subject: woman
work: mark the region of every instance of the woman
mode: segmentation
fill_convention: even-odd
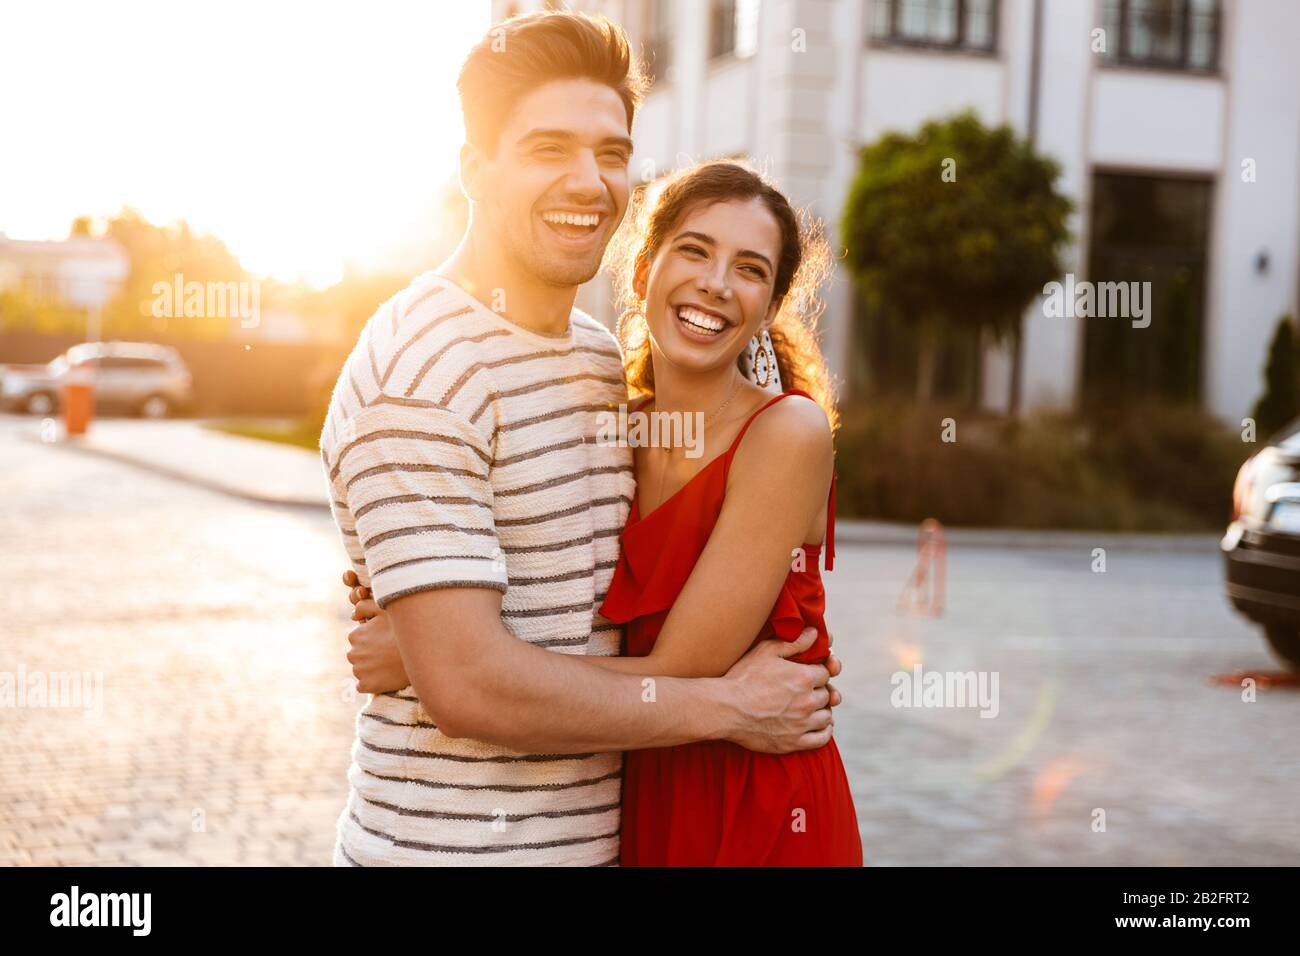
[[[830,655],[819,560],[824,546],[828,570],[833,562],[833,430],[836,419],[826,372],[813,332],[818,288],[829,260],[823,240],[801,223],[786,197],[743,165],[723,160],[697,165],[671,179],[652,202],[640,197],[607,261],[625,263],[619,291],[630,304],[619,322],[629,389],[643,397],[636,412],[695,415],[704,439],[691,447],[636,447],[636,496],[622,538],[622,554],[600,613],[627,628],[626,657],[584,657],[593,665],[646,676],[643,699],[654,704],[654,676],[713,677],[724,675],[758,638],[793,641],[810,625],[818,640],[795,661],[821,663]],[[852,795],[834,739],[822,748],[780,755],[759,754],[722,740],[627,752],[623,788],[621,862],[625,865],[863,865]]]
[[[726,161],[700,164],[680,174],[633,214],[623,292],[633,302],[620,321],[629,388],[647,397],[636,411],[703,413],[703,453],[691,458],[682,448],[636,448],[637,493],[624,534],[621,559],[600,613],[628,627],[625,658],[588,658],[595,665],[639,674],[696,677],[723,675],[749,648],[755,634],[793,641],[807,625],[819,631],[815,645],[794,660],[820,662],[830,653],[818,559],[824,544],[828,570],[833,563],[833,409],[826,371],[812,331],[817,289],[828,259],[823,241],[803,227],[787,199],[748,168]],[[722,740],[627,753],[625,764],[621,854],[623,865],[862,865],[862,854],[853,801],[834,739],[824,748],[783,755],[758,754]]]

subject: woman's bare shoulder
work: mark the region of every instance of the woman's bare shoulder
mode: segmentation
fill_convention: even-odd
[[[760,461],[780,461],[795,467],[779,470],[805,474],[815,474],[827,469],[833,459],[833,434],[825,412],[815,401],[800,395],[790,395],[763,411],[752,423],[737,452],[737,457],[756,463]]]
[[[767,446],[775,444],[794,449],[812,452],[824,449],[829,452],[834,438],[824,409],[812,399],[797,394],[788,396],[770,407],[756,418],[750,428],[750,433],[757,443]]]

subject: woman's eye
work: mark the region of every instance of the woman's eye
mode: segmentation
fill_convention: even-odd
[[[766,273],[762,268],[755,266],[743,266],[742,270],[748,272],[755,277],[761,280],[766,280]]]
[[[685,245],[680,247],[681,252],[693,255],[704,256],[704,252],[700,247],[691,245]]]
[[[535,150],[535,154],[550,157],[562,155],[563,151],[561,147],[554,145],[544,145]]]

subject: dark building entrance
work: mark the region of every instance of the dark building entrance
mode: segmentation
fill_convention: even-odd
[[[1085,404],[1115,404],[1145,398],[1197,405],[1201,402],[1207,250],[1212,184],[1209,180],[1100,173],[1094,173],[1087,278],[1090,282],[1150,282],[1149,326],[1136,329],[1128,318],[1110,316],[1085,318],[1082,396]]]

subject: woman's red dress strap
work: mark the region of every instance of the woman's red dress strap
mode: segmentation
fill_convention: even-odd
[[[740,442],[747,430],[756,418],[765,410],[789,395],[800,395],[811,400],[811,396],[800,390],[792,389],[774,396],[753,412],[744,423],[734,439],[726,454],[728,458],[733,456]]]
[[[837,477],[833,470],[827,513],[827,527],[825,541],[825,569],[828,571],[833,569],[835,555],[834,536],[835,497]]]

